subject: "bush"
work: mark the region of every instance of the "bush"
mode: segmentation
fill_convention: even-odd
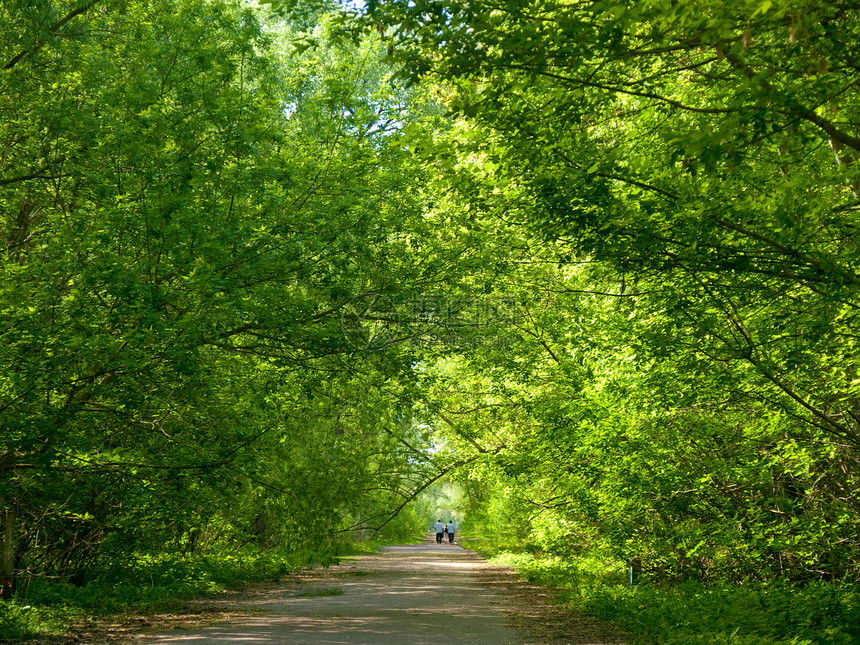
[[[248,582],[278,577],[313,564],[329,565],[337,561],[337,556],[365,549],[363,545],[333,544],[319,550],[277,554],[248,548],[238,553],[217,553],[187,557],[177,554],[139,555],[122,563],[90,571],[84,584],[80,586],[54,580],[35,580],[30,584],[26,598],[0,604],[0,642],[66,633],[75,621],[87,615],[107,615],[130,611],[153,611],[170,607],[178,602]]]
[[[592,588],[588,594],[572,600],[574,604],[598,616],[621,624],[646,640],[652,640],[666,645],[726,643],[741,643],[747,645],[799,645],[825,643],[850,645],[860,642],[860,592],[853,586],[834,583],[820,582],[798,587],[778,583],[743,586],[707,586],[695,581],[667,589],[649,584],[626,587]]]
[[[526,545],[506,548],[484,542],[479,547],[496,562],[515,567],[527,580],[556,588],[559,602],[625,627],[639,643],[658,643],[662,645],[807,645],[815,644],[856,645],[860,642],[860,589],[851,584],[821,581],[800,586],[782,582],[760,583],[744,585],[709,585],[699,582],[688,582],[674,586],[662,586],[646,582],[632,586],[627,585],[624,563],[595,557],[561,557],[532,552]]]
[[[66,631],[67,627],[74,619],[74,615],[67,610],[50,608],[37,607],[30,605],[23,605],[14,602],[0,602],[0,642],[11,640],[32,638],[46,634],[54,634]]]

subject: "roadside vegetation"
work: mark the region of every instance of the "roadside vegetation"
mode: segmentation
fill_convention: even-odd
[[[479,551],[495,563],[515,568],[526,580],[553,589],[555,603],[619,625],[630,635],[633,643],[668,645],[816,645],[821,643],[849,645],[860,642],[860,593],[854,584],[823,581],[801,586],[778,581],[733,585],[692,580],[671,584],[661,584],[644,575],[630,585],[626,562],[601,558],[595,554],[558,556],[540,552],[533,548],[476,540],[463,543]]]
[[[46,638],[74,636],[87,620],[112,620],[128,615],[140,616],[182,608],[188,600],[204,598],[227,589],[235,589],[249,583],[267,580],[278,580],[305,568],[330,566],[339,562],[341,557],[378,551],[385,542],[378,540],[334,544],[316,551],[304,550],[278,553],[253,547],[191,556],[180,554],[161,554],[137,557],[132,560],[89,571],[83,584],[46,580],[34,581],[24,594],[12,601],[0,604],[0,642]],[[420,536],[416,533],[398,535],[394,542],[414,541]],[[318,593],[322,595],[339,595],[338,590],[329,589]]]

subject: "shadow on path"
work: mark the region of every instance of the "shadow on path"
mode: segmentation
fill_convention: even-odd
[[[340,645],[417,645],[453,642],[468,645],[534,645],[558,642],[601,645],[623,641],[595,637],[593,628],[584,633],[536,634],[529,627],[529,615],[542,625],[548,625],[549,604],[541,612],[538,598],[525,599],[517,593],[522,584],[511,572],[491,566],[479,556],[454,544],[437,545],[433,538],[424,544],[387,547],[381,553],[352,559],[336,567],[312,573],[299,584],[289,581],[216,602],[232,612],[232,619],[186,631],[146,635],[137,641],[150,645],[177,643],[200,645],[225,645],[238,643]]]

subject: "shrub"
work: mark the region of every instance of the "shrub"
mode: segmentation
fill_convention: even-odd
[[[530,581],[556,588],[559,602],[620,625],[628,630],[638,642],[665,645],[808,645],[824,643],[835,645],[855,645],[860,642],[860,589],[848,583],[820,581],[803,585],[793,585],[786,582],[752,583],[745,585],[713,585],[692,581],[668,587],[646,582],[631,586],[627,585],[624,563],[592,556],[564,557],[542,554],[526,547],[506,548],[484,542],[480,548],[492,556],[494,561],[514,567]]]

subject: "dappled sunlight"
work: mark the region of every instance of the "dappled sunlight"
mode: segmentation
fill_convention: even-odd
[[[442,562],[437,564],[437,566],[449,568],[459,568],[474,569],[480,566],[473,563],[449,562]]]
[[[563,622],[542,598],[547,595],[533,585],[524,584],[512,570],[491,566],[473,552],[461,550],[435,551],[414,558],[408,549],[392,548],[384,552],[350,560],[348,564],[308,573],[305,579],[288,581],[283,588],[268,589],[262,597],[250,597],[233,606],[239,613],[234,613],[230,625],[218,624],[182,633],[165,633],[147,640],[150,645],[173,643],[193,643],[203,645],[250,643],[304,645],[437,645],[441,635],[455,634],[457,641],[470,645],[539,645],[558,641],[536,636],[530,631],[536,629],[541,634],[550,629],[567,637],[571,624],[586,637],[593,631],[587,618],[579,617]],[[583,638],[573,641],[581,645],[606,645],[623,642],[618,639],[593,640]]]
[[[420,553],[418,557],[410,557],[415,549],[394,547],[383,552],[350,561],[348,571],[333,567],[307,582],[268,592],[264,597],[249,598],[241,603],[241,608],[254,614],[236,617],[231,626],[217,625],[179,634],[164,634],[151,639],[149,643],[237,643],[344,644],[373,643],[377,645],[437,643],[440,635],[456,633],[459,641],[473,645],[496,645],[521,642],[509,626],[503,598],[490,590],[475,574],[487,565],[474,554],[460,549]]]

